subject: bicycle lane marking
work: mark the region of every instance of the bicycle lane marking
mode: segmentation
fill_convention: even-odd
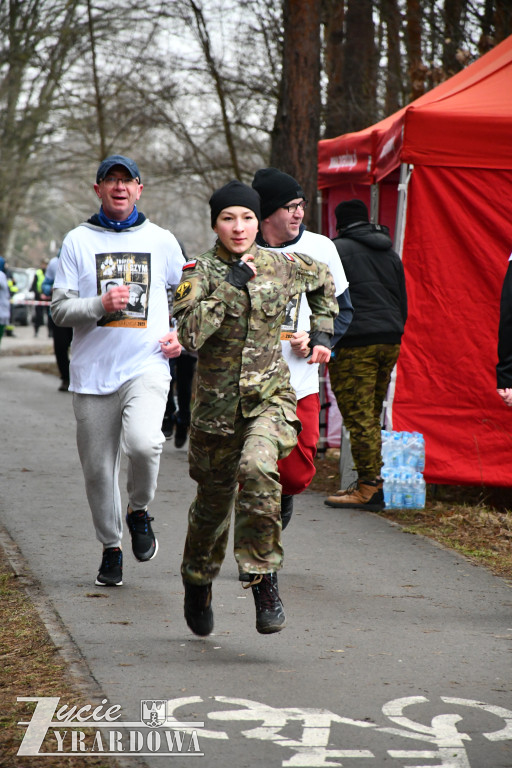
[[[248,699],[214,696],[214,700],[219,703],[233,705],[242,708],[208,712],[208,719],[227,722],[241,722],[260,721],[256,727],[240,731],[245,738],[272,742],[277,746],[290,749],[295,754],[281,762],[282,768],[324,768],[328,766],[343,766],[335,758],[375,758],[374,753],[368,749],[334,749],[328,747],[333,725],[344,725],[428,743],[431,748],[423,750],[413,749],[390,749],[386,752],[394,759],[415,758],[426,760],[437,760],[436,768],[472,768],[464,743],[472,740],[467,733],[457,731],[457,723],[463,720],[463,716],[455,713],[441,713],[432,718],[430,726],[415,721],[403,714],[406,708],[415,705],[431,703],[425,696],[411,696],[391,700],[382,707],[383,716],[399,727],[380,726],[376,724],[338,715],[328,710],[308,708],[277,708]],[[492,742],[512,740],[512,711],[470,699],[439,697],[443,703],[480,709],[505,721],[505,726],[496,731],[483,733],[482,736]],[[168,700],[169,713],[186,704],[202,702],[200,696],[180,699]],[[291,738],[282,733],[283,728],[290,723],[302,723],[301,739]],[[201,731],[201,737],[216,739],[230,739],[225,731],[207,731]],[[432,763],[424,763],[413,768],[433,768]]]

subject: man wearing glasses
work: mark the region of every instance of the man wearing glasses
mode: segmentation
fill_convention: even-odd
[[[328,265],[335,283],[339,312],[334,324],[334,334],[332,346],[342,337],[351,322],[353,311],[348,288],[348,283],[337,251],[330,239],[322,235],[310,232],[304,227],[303,220],[307,201],[300,185],[293,177],[275,168],[270,167],[257,171],[252,182],[253,188],[259,193],[261,201],[261,222],[257,242],[259,246],[283,252],[299,252]],[[305,490],[311,482],[315,473],[314,461],[319,434],[319,418],[320,410],[318,365],[310,363],[309,332],[309,317],[311,313],[304,294],[297,296],[293,316],[294,320],[293,327],[283,327],[281,336],[282,350],[290,370],[290,380],[297,396],[297,415],[302,425],[297,445],[286,458],[278,463],[282,488],[281,515],[283,531],[293,514],[293,496]]]
[[[143,190],[140,173],[135,161],[121,155],[111,155],[98,167],[94,189],[101,203],[99,212],[67,234],[63,242],[53,288],[51,312],[57,326],[73,326],[73,335],[69,390],[73,392],[73,405],[77,423],[77,444],[96,536],[103,546],[102,562],[95,583],[100,586],[118,586],[122,584],[122,548],[123,514],[119,482],[120,446],[128,458],[126,520],[131,536],[132,552],[139,562],[149,561],[157,554],[158,544],[152,529],[148,506],[154,498],[164,437],[161,428],[170,382],[168,359],[180,355],[181,348],[175,333],[169,329],[167,288],[179,284],[184,260],[181,249],[174,235],[149,221],[135,206]],[[139,317],[129,312],[130,290],[135,284],[148,299]]]

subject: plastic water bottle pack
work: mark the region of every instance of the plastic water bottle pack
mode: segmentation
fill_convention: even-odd
[[[425,464],[425,443],[423,435],[417,432],[399,432],[382,430],[382,454],[384,465],[382,471],[382,476],[384,480],[384,500],[387,508],[424,508],[425,504],[426,485],[423,475]]]

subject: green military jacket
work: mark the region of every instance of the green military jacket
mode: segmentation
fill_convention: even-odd
[[[198,352],[196,388],[191,420],[198,429],[211,433],[233,434],[237,410],[246,418],[256,417],[265,409],[269,399],[282,399],[284,404],[295,407],[295,394],[290,386],[288,367],[282,356],[280,333],[288,302],[298,293],[306,293],[311,312],[311,332],[320,331],[332,335],[334,319],[338,311],[334,283],[328,267],[306,255],[293,253],[285,254],[262,249],[253,244],[248,252],[254,255],[253,263],[259,273],[241,290],[225,280],[230,267],[241,259],[241,255],[229,253],[218,241],[213,248],[185,266],[174,299],[174,310],[180,343],[188,350]]]

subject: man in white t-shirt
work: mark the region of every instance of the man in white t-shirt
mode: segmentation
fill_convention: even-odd
[[[323,235],[308,232],[302,222],[307,202],[301,185],[291,176],[273,167],[257,170],[251,186],[259,193],[261,201],[261,222],[257,242],[260,246],[274,250],[303,253],[328,265],[334,280],[339,308],[339,314],[335,321],[332,348],[343,335],[351,322],[353,311],[346,277],[338,253],[331,240]],[[297,414],[302,424],[297,446],[286,458],[278,463],[282,488],[281,516],[283,529],[287,526],[293,511],[293,496],[300,493],[308,487],[315,474],[314,460],[319,436],[319,420],[320,410],[318,365],[309,361],[309,322],[310,310],[304,295],[300,295],[288,310],[281,336],[283,354],[289,366],[291,384],[297,394]]]
[[[179,284],[184,260],[181,249],[174,235],[149,221],[135,206],[143,190],[139,169],[134,161],[121,155],[111,155],[98,168],[94,190],[102,203],[99,212],[67,234],[63,242],[53,288],[51,311],[55,325],[73,327],[69,390],[73,392],[73,405],[77,422],[77,444],[96,535],[103,546],[103,557],[95,584],[102,586],[122,585],[122,548],[123,518],[119,480],[120,452],[122,448],[128,459],[127,486],[128,505],[126,519],[130,533],[133,553],[141,563],[156,556],[158,544],[152,529],[148,506],[154,498],[164,437],[161,428],[170,383],[169,358],[178,356],[182,350],[175,333],[169,329],[167,288]],[[134,312],[129,299],[135,295],[146,297]]]

